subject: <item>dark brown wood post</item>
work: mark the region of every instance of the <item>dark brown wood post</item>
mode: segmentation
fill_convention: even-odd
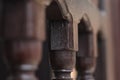
[[[45,25],[45,6],[44,4],[42,5],[37,2],[37,0],[4,0],[4,12],[5,10],[4,18],[3,35],[5,43],[5,47],[6,57],[10,66],[11,72],[11,74],[8,80],[36,80],[35,73],[36,70],[40,61],[41,61],[42,53],[42,44],[45,38],[45,33],[44,29]]]
[[[50,35],[49,33],[50,38],[49,36],[50,48],[50,61],[53,72],[54,73],[54,77],[52,77],[52,80],[72,80],[71,75],[71,73],[73,69],[75,62],[75,58],[76,50],[74,46],[74,32],[73,21],[72,16],[68,10],[68,8],[64,0],[56,0],[51,3],[51,4],[47,9],[47,17],[49,25],[49,29]]]
[[[96,53],[97,49],[96,51],[97,48],[96,43],[97,37],[94,32],[90,27],[91,27],[90,25],[86,26],[87,24],[83,22],[85,21],[81,20],[81,22],[78,26],[78,32],[79,30],[78,36],[79,36],[78,38],[79,42],[78,40],[79,44],[79,51],[77,52],[76,61],[76,68],[78,73],[77,80],[95,80],[94,77],[94,73],[96,65]]]
[[[55,78],[52,80],[74,80],[70,77],[72,76],[70,75],[73,69],[75,62],[75,54],[76,52],[73,47],[74,47],[73,40],[73,28],[72,21],[62,20],[54,20],[56,21],[52,21],[50,22],[51,26],[50,25],[51,29],[51,32],[50,30],[51,34],[50,39],[51,47],[50,58],[53,71],[55,75]]]

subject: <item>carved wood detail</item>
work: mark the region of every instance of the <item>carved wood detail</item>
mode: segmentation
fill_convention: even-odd
[[[92,30],[93,29],[88,28],[91,27],[89,23],[89,27],[84,21],[85,20],[81,20],[80,24],[78,26],[78,37],[79,49],[76,56],[76,68],[78,73],[77,80],[95,80],[94,75],[94,73],[96,65],[96,59],[97,57],[95,51],[96,47],[95,49],[96,42],[94,38],[98,38],[96,37],[95,36]]]
[[[54,80],[72,80],[71,76],[70,75],[73,69],[75,62],[75,52],[77,51],[72,50],[73,45],[72,42],[73,44],[72,40],[73,36],[72,38],[72,31],[71,33],[72,27],[71,23],[68,22],[63,20],[64,21],[54,21],[50,22],[51,24],[50,28],[51,27],[50,31],[51,33],[50,39],[51,38],[50,40],[51,46],[50,58],[53,71],[55,75],[55,76]]]
[[[11,74],[8,80],[38,80],[35,76],[35,72],[37,69],[39,63],[40,63],[42,56],[42,45],[45,39],[45,26],[47,26],[48,24],[50,34],[46,36],[49,37],[50,61],[52,69],[55,75],[53,79],[54,80],[73,80],[71,77],[71,73],[74,67],[76,67],[78,73],[77,79],[80,80],[94,80],[94,73],[96,65],[97,52],[96,47],[97,43],[96,42],[96,34],[99,30],[99,11],[87,0],[4,0],[3,3],[4,12],[2,19],[3,25],[1,29],[2,29],[0,33],[4,41],[4,46],[5,54],[11,70]],[[87,22],[85,17],[85,24],[81,19],[85,14],[89,19]],[[78,25],[75,24],[81,20],[80,24]],[[75,65],[76,62],[76,66]]]

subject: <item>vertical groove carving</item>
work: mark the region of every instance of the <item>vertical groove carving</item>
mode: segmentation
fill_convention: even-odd
[[[55,75],[55,78],[52,80],[73,80],[70,75],[73,69],[75,61],[75,52],[76,51],[72,50],[73,45],[71,41],[72,40],[71,27],[69,26],[73,26],[69,24],[72,24],[67,22],[68,21],[62,20],[55,20],[57,21],[52,21],[50,22],[51,32],[50,30],[51,34],[50,36],[51,40],[50,38],[51,47],[50,58],[53,71]],[[68,38],[71,37],[71,40]]]
[[[35,72],[37,69],[38,65],[41,60],[42,52],[42,44],[45,38],[44,32],[45,33],[44,29],[45,25],[45,6],[43,5],[41,5],[34,0],[4,0],[4,6],[5,4],[4,11],[5,11],[4,22],[3,36],[5,41],[5,45],[6,57],[10,66],[11,72],[11,74],[9,78],[8,76],[8,80],[37,80],[37,78],[35,76]]]

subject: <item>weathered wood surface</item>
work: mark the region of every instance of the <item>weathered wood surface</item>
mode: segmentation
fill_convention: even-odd
[[[12,73],[9,78],[16,80],[36,80],[35,73],[37,69],[39,63],[40,63],[42,55],[42,47],[43,41],[45,41],[45,27],[48,26],[49,28],[49,33],[46,37],[48,37],[49,41],[50,64],[52,68],[55,75],[53,79],[56,80],[73,80],[70,75],[77,62],[77,68],[78,76],[82,80],[90,80],[95,78],[93,76],[94,72],[96,63],[97,53],[97,45],[96,38],[97,40],[97,35],[100,29],[99,16],[99,12],[97,8],[88,0],[4,0],[3,3],[3,13],[4,13],[2,18],[3,24],[1,27],[2,28],[1,33],[2,38],[4,41],[4,48],[6,57],[8,62],[11,67],[11,73]],[[87,27],[86,29],[88,31],[85,39],[85,45],[83,41],[83,43],[79,43],[81,39],[81,33],[79,33],[79,29],[84,31],[84,25],[80,26],[78,24],[83,20],[84,20]],[[81,47],[83,48],[82,50],[87,52],[81,52]],[[77,56],[77,60],[76,58],[76,54],[78,52]],[[89,30],[91,34],[88,34]],[[86,35],[86,30],[85,32]]]

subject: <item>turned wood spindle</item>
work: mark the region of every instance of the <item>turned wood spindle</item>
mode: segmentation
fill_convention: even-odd
[[[52,80],[73,80],[70,75],[73,69],[75,62],[75,55],[76,51],[73,48],[73,41],[72,43],[73,38],[72,29],[71,25],[72,27],[72,22],[69,22],[65,20],[53,20],[55,21],[50,21],[51,26],[49,27],[51,27],[50,31],[51,29],[50,33],[51,33],[50,37],[51,49],[50,56],[51,64],[53,71],[55,75],[55,78]]]
[[[4,0],[4,14],[5,12],[4,17],[4,27],[3,34],[5,45],[6,57],[10,66],[11,71],[10,78],[9,76],[8,80],[35,80],[37,79],[35,76],[35,72],[37,69],[39,62],[40,64],[42,53],[42,44],[45,38],[45,33],[44,29],[45,25],[45,6],[43,5],[41,5],[34,0]]]
[[[79,27],[78,30],[79,31],[78,35],[79,49],[76,56],[76,68],[78,73],[77,80],[94,80],[94,73],[96,65],[96,57],[95,48],[96,50],[95,45],[96,45],[95,36],[92,31],[93,30],[89,30],[90,28],[87,29],[86,27],[86,23],[85,25],[84,21],[80,21],[82,22],[77,26]]]

